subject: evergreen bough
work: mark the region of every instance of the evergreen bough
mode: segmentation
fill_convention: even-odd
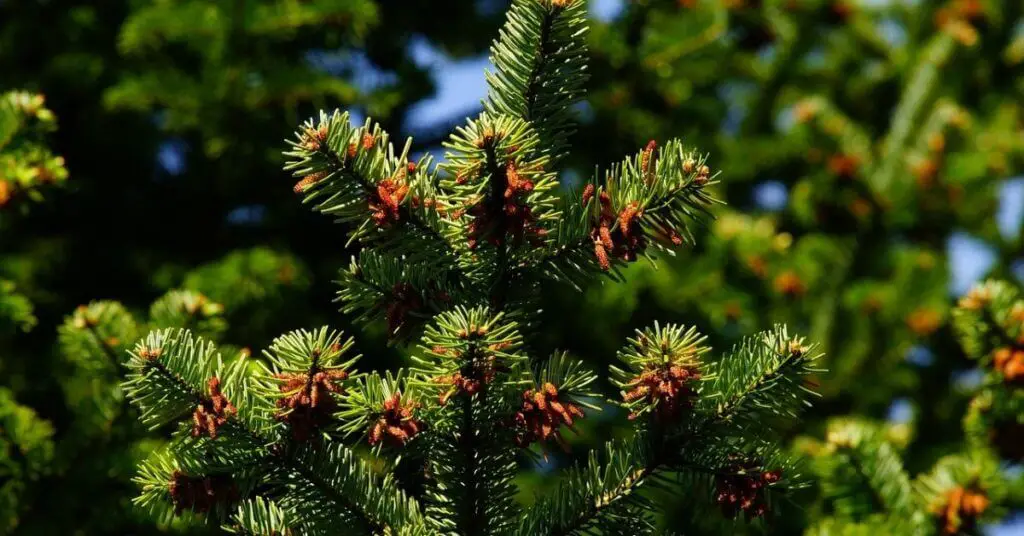
[[[557,173],[573,129],[572,112],[586,79],[586,7],[582,0],[516,0],[492,52],[493,71],[485,111],[452,134],[442,165],[425,156],[413,162],[408,141],[398,149],[372,119],[355,127],[344,112],[324,113],[302,125],[288,152],[287,168],[300,178],[294,189],[315,209],[344,223],[361,251],[339,278],[341,307],[367,321],[385,321],[394,343],[413,346],[412,366],[397,372],[358,372],[351,338],[327,327],[282,334],[261,357],[226,358],[211,341],[186,329],[156,329],[133,347],[124,391],[150,428],[178,425],[173,440],[141,465],[138,504],[161,515],[197,512],[241,534],[358,533],[381,534],[633,534],[653,531],[654,504],[644,490],[677,486],[716,499],[725,516],[752,519],[766,515],[775,498],[803,485],[797,467],[777,446],[772,433],[807,404],[817,351],[781,326],[748,339],[714,359],[694,328],[660,324],[638,332],[621,352],[611,376],[635,430],[628,436],[609,442],[528,507],[520,503],[515,482],[520,462],[556,444],[568,448],[565,430],[601,407],[593,372],[563,353],[544,359],[531,353],[531,340],[543,327],[534,320],[542,282],[552,280],[580,287],[604,274],[620,280],[624,264],[692,240],[689,226],[706,218],[713,178],[705,157],[677,141],[653,142],[587,182],[579,193],[561,193]]]

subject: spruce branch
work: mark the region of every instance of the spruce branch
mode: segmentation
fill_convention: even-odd
[[[515,324],[484,308],[467,309],[460,307],[436,317],[423,336],[424,356],[415,358],[417,383],[430,393],[436,393],[437,419],[428,436],[430,468],[435,480],[426,492],[429,498],[428,513],[438,531],[454,531],[460,534],[489,534],[506,532],[515,521],[516,514],[514,477],[517,465],[512,447],[511,429],[504,423],[511,415],[515,401],[514,394],[526,381],[528,359],[520,350],[522,339]]]
[[[353,339],[343,339],[342,333],[323,327],[313,331],[299,330],[277,338],[265,355],[272,368],[272,372],[256,375],[263,377],[263,392],[270,391],[268,398],[273,398],[275,409],[273,419],[287,423],[296,442],[310,441],[332,423],[333,415],[338,406],[337,398],[345,395],[345,382],[356,373],[353,367],[360,356],[344,357],[353,344]]]
[[[181,434],[168,451],[172,458],[158,452],[140,475],[144,490],[139,504],[154,505],[170,495],[173,503],[173,485],[169,489],[167,475],[181,473],[192,479],[235,478],[256,472],[257,480],[266,479],[281,487],[280,503],[299,515],[298,521],[311,527],[331,522],[330,514],[349,517],[372,534],[416,526],[419,510],[400,493],[389,475],[379,480],[369,465],[341,443],[323,447],[304,445],[289,449],[282,444],[267,407],[250,409],[242,403],[258,400],[245,394],[251,391],[251,369],[239,361],[225,367],[212,344],[193,338],[189,332],[165,330],[152,333],[134,350],[130,364],[134,371],[124,389],[142,412],[143,421],[152,425],[171,422],[194,408],[191,433]],[[279,371],[291,370],[304,359],[311,368],[322,366],[324,370],[350,365],[354,360],[337,364],[336,359],[344,350],[340,335],[324,328],[315,332],[300,331],[278,339],[268,357]],[[316,348],[322,348],[324,362],[313,362],[311,356]],[[223,392],[219,382],[203,381],[203,377],[223,378]],[[209,485],[201,481],[182,480],[190,486]],[[296,409],[285,408],[285,417]],[[248,426],[261,421],[265,424],[259,427]],[[231,400],[236,400],[241,407],[236,409]],[[236,490],[230,494],[232,499],[240,494]],[[215,505],[203,505],[207,512]],[[258,472],[270,470],[262,477]],[[311,489],[320,491],[309,496]]]
[[[445,172],[439,181],[441,209],[447,216],[449,241],[460,254],[460,262],[469,277],[488,285],[492,292],[501,289],[506,272],[506,266],[544,244],[549,231],[558,217],[555,174],[550,171],[550,159],[542,154],[541,141],[535,129],[522,119],[512,116],[485,113],[474,119],[470,119],[464,127],[458,127],[446,144],[446,162],[442,167]]]
[[[650,446],[643,434],[629,440],[606,443],[600,457],[596,451],[591,452],[585,467],[572,469],[559,484],[555,491],[538,501],[520,524],[518,534],[526,535],[545,534],[554,535],[595,534],[602,529],[626,525],[645,519],[641,514],[644,499],[636,493],[661,463],[649,450]]]
[[[287,511],[296,512],[304,525],[325,532],[335,531],[340,524],[354,523],[357,532],[363,534],[398,534],[405,535],[426,534],[420,510],[416,502],[397,489],[393,477],[389,474],[380,477],[367,462],[357,457],[353,451],[341,445],[335,444],[322,448],[304,447],[289,459],[289,464],[285,470],[286,478],[280,504]]]
[[[202,339],[195,339],[189,331],[167,329],[149,333],[132,351],[127,365],[130,371],[127,381],[123,385],[126,395],[141,412],[140,418],[144,424],[153,428],[175,421],[198,406],[210,403],[210,397],[206,394],[211,379],[220,377],[224,369],[223,362],[214,345]],[[220,417],[212,416],[215,421]]]
[[[692,485],[698,482],[715,489],[716,499],[729,516],[742,512],[751,517],[760,516],[767,507],[763,489],[784,490],[803,486],[794,464],[762,441],[750,447],[747,428],[737,424],[734,413],[751,407],[765,408],[766,414],[796,415],[788,399],[797,398],[792,387],[798,385],[815,355],[807,353],[800,339],[790,339],[782,327],[749,340],[716,363],[703,358],[708,349],[702,345],[704,338],[694,330],[675,325],[642,330],[619,355],[624,367],[612,367],[613,382],[622,389],[623,405],[629,410],[639,429],[634,439],[606,444],[603,463],[592,453],[586,468],[574,470],[554,494],[538,502],[522,529],[551,534],[586,534],[605,523],[624,519],[647,507],[637,489],[646,482],[668,484],[667,473],[671,471]],[[742,359],[745,364],[757,359],[762,364],[740,378],[739,367],[729,368],[721,363]],[[760,421],[761,432],[770,432],[770,421]],[[730,401],[725,404],[715,402],[716,397]]]
[[[122,364],[122,350],[136,338],[138,329],[135,319],[118,302],[100,301],[80,306],[65,321],[59,330],[59,342],[63,355],[78,368],[94,372],[115,370]]]
[[[384,253],[373,251],[362,251],[357,257],[353,257],[348,268],[339,273],[337,301],[342,303],[342,313],[356,313],[356,320],[362,322],[374,321],[383,314],[390,338],[400,340],[413,333],[434,315],[448,309],[453,302],[462,301],[474,291],[465,282],[460,280],[458,271],[446,271],[447,267],[427,264],[410,264],[403,259]]]
[[[993,357],[992,352],[1005,347],[1011,351],[1024,349],[1024,302],[1020,297],[1020,292],[1012,285],[1004,281],[988,280],[974,287],[961,299],[953,314],[953,324],[962,345],[970,357],[981,360],[986,363]]]
[[[515,0],[509,10],[506,22],[491,49],[491,59],[496,71],[486,73],[489,89],[485,110],[492,114],[504,114],[523,119],[535,128],[541,141],[539,153],[556,165],[565,155],[569,137],[575,129],[573,122],[573,105],[583,97],[585,84],[588,77],[586,69],[586,2],[582,0]]]
[[[182,329],[187,329],[201,336],[208,338],[215,338],[226,329],[226,322],[222,316],[225,306],[211,300],[201,293],[189,290],[172,290],[154,302],[150,309],[150,316],[152,323],[158,326],[176,327]]]
[[[298,141],[288,141],[292,149],[284,154],[291,159],[284,168],[302,179],[295,185],[295,193],[304,194],[304,202],[313,204],[316,211],[337,217],[337,221],[355,226],[350,233],[350,242],[357,241],[377,243],[379,247],[395,247],[407,243],[398,237],[432,246],[403,250],[407,254],[417,256],[427,254],[444,255],[448,249],[440,230],[439,216],[436,211],[423,209],[434,203],[434,180],[430,157],[425,157],[418,162],[409,161],[410,138],[397,156],[387,133],[369,119],[362,127],[356,128],[349,123],[349,114],[336,111],[330,115],[322,112],[318,122],[308,121],[296,135]]]
[[[805,344],[803,339],[798,337],[790,338],[786,326],[777,326],[772,330],[746,339],[720,360],[708,363],[704,369],[706,375],[702,380],[699,403],[707,417],[700,423],[702,428],[724,424],[744,433],[756,434],[769,420],[795,418],[799,410],[809,405],[808,398],[816,395],[806,377],[823,371],[813,365],[821,356],[814,346]]]
[[[672,140],[660,147],[652,141],[642,150],[610,168],[602,181],[596,179],[585,186],[580,197],[568,196],[562,202],[562,217],[551,241],[551,246],[541,254],[518,267],[522,270],[534,269],[544,276],[579,287],[596,274],[604,272],[621,281],[618,269],[625,262],[635,261],[641,255],[650,257],[649,246],[671,253],[670,249],[694,240],[690,226],[691,222],[700,222],[711,216],[709,208],[716,201],[706,189],[713,182],[711,172],[706,163],[706,157],[686,148],[677,140]]]

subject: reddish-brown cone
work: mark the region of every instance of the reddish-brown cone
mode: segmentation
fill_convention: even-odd
[[[303,147],[308,150],[312,151],[316,151],[320,149],[322,144],[327,140],[328,132],[328,128],[326,124],[320,125],[318,129],[307,128],[302,137]]]
[[[476,247],[482,239],[486,238],[492,244],[499,245],[510,239],[514,245],[522,244],[525,239],[536,244],[547,232],[536,225],[537,219],[525,198],[534,188],[534,183],[522,174],[517,163],[513,160],[509,160],[504,167],[505,187],[499,200],[495,195],[487,196],[468,211],[474,218],[468,227],[468,244],[471,249]]]
[[[635,261],[639,253],[646,248],[647,238],[641,225],[642,212],[636,203],[629,203],[618,213],[613,209],[611,199],[607,192],[601,192],[598,196],[600,212],[593,225],[590,235],[594,245],[595,256],[600,267],[607,271],[611,266],[611,259],[615,258],[629,262]],[[594,195],[594,191],[589,184],[584,193],[584,201],[588,202]],[[675,231],[668,229],[662,229],[662,234],[667,234]]]
[[[576,404],[559,400],[559,394],[557,389],[552,383],[545,383],[540,389],[524,391],[522,408],[514,415],[514,424],[518,430],[515,441],[518,446],[525,447],[536,441],[546,441],[551,438],[564,447],[566,447],[558,429],[564,424],[572,429],[575,419],[584,417],[584,413]]]
[[[422,430],[422,423],[414,418],[415,403],[403,404],[400,393],[396,393],[391,397],[384,401],[381,414],[371,426],[368,433],[368,440],[370,445],[375,445],[382,442],[390,446],[403,446]]]
[[[735,518],[742,512],[748,519],[765,516],[768,509],[765,493],[767,487],[781,479],[781,470],[763,471],[759,463],[752,461],[742,461],[729,466],[722,471],[716,478],[716,499],[726,517]]]
[[[439,404],[445,405],[451,397],[463,393],[472,395],[483,390],[492,382],[498,373],[506,369],[497,363],[497,356],[492,353],[499,351],[508,346],[509,343],[497,343],[489,346],[484,353],[477,351],[476,357],[463,355],[456,350],[447,350],[443,348],[435,348],[433,352],[463,360],[465,364],[461,367],[460,371],[450,375],[436,377],[433,381],[438,384],[452,386],[448,390],[440,394],[438,398]]]
[[[319,171],[306,176],[295,184],[293,188],[294,194],[302,193],[307,189],[324,179],[329,174],[325,171]]]
[[[641,157],[641,169],[645,182],[649,184],[654,181],[655,173],[655,152],[657,145],[655,140],[650,140],[643,151]]]
[[[582,194],[582,198],[581,203],[584,207],[593,199],[595,192],[595,187],[593,183],[588,183],[584,188]]]
[[[211,511],[217,504],[228,504],[238,499],[238,488],[229,475],[217,475],[192,477],[176,470],[172,475],[168,488],[175,514],[180,514],[187,510],[199,513],[205,513]]]
[[[691,384],[700,379],[701,375],[696,366],[687,366],[667,364],[650,368],[644,371],[627,385],[630,389],[624,393],[625,402],[630,402],[644,398],[655,407],[654,414],[659,422],[666,423],[677,421],[684,411],[692,407],[694,399],[697,395]],[[635,419],[638,415],[630,414],[629,419]]]
[[[203,399],[193,412],[193,418],[192,437],[198,437],[206,433],[212,439],[216,439],[219,427],[226,423],[228,418],[236,413],[236,409],[221,392],[219,378],[211,377],[208,381],[209,397]]]
[[[283,381],[279,388],[280,392],[286,396],[277,400],[276,404],[279,410],[275,418],[289,424],[294,439],[301,442],[309,440],[315,431],[328,423],[338,404],[329,393],[343,393],[342,387],[336,383],[345,380],[349,374],[342,370],[321,370],[310,373],[282,373],[274,376]]]
[[[409,187],[404,178],[404,173],[399,176],[383,180],[377,185],[376,190],[369,195],[368,204],[372,219],[379,226],[383,227],[399,221],[401,216],[400,211],[400,206],[409,192]]]

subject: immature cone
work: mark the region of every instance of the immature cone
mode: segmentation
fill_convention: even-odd
[[[192,477],[175,470],[168,485],[168,490],[176,515],[187,510],[198,513],[205,513],[211,511],[217,504],[228,504],[238,499],[238,488],[229,475],[217,475]]]
[[[962,487],[957,487],[945,493],[943,502],[937,507],[938,526],[940,533],[944,535],[953,535],[973,532],[976,526],[978,517],[988,508],[990,501],[982,492],[975,490],[969,490]]]
[[[236,409],[221,392],[219,378],[211,377],[208,381],[209,397],[203,399],[193,412],[193,418],[192,437],[198,437],[206,433],[212,439],[216,439],[219,427],[225,424],[229,417],[237,413]]]
[[[626,385],[631,388],[623,394],[626,403],[645,398],[653,406],[656,418],[659,422],[668,423],[678,420],[684,410],[691,408],[697,395],[691,384],[700,379],[701,375],[696,366],[686,366],[678,364],[664,364],[647,369]],[[635,413],[628,416],[631,420],[637,417]]]
[[[765,492],[766,487],[781,480],[781,470],[763,471],[758,463],[751,461],[742,461],[725,468],[716,478],[716,499],[726,517],[735,518],[742,512],[749,519],[764,516],[768,509]]]
[[[581,418],[585,415],[578,406],[570,402],[560,401],[557,387],[550,383],[546,383],[538,390],[529,389],[523,393],[523,403],[521,409],[514,415],[514,422],[517,429],[515,441],[518,446],[525,447],[536,441],[545,441],[553,439],[562,446],[566,446],[558,430],[563,424],[571,428],[576,418]]]
[[[476,247],[482,238],[487,238],[491,244],[500,245],[510,238],[515,246],[521,244],[527,239],[532,243],[537,243],[546,233],[545,229],[537,227],[537,219],[525,198],[536,187],[528,177],[524,176],[515,160],[509,160],[504,167],[505,186],[500,199],[487,195],[468,211],[475,218],[468,226],[468,244],[471,249]]]
[[[451,397],[463,393],[472,395],[485,389],[495,378],[498,372],[508,369],[497,364],[497,356],[492,353],[508,346],[508,343],[498,343],[488,347],[486,352],[477,352],[477,356],[464,356],[454,350],[452,357],[466,361],[457,373],[436,377],[433,381],[438,384],[452,386],[438,396],[439,405],[446,405]],[[438,354],[448,354],[451,353],[443,348],[435,348],[434,352]]]
[[[325,178],[329,174],[325,171],[318,171],[320,172],[315,172],[306,176],[295,184],[293,188],[294,193],[298,194],[303,192]]]
[[[372,191],[369,196],[368,205],[371,214],[371,218],[378,226],[383,227],[399,221],[401,217],[400,206],[409,191],[409,185],[404,181],[404,171],[401,176],[382,180],[377,186],[376,191]]]
[[[643,151],[641,157],[641,169],[645,182],[649,184],[654,181],[656,168],[655,163],[655,153],[657,145],[655,140],[650,140]]]
[[[381,414],[371,427],[368,434],[369,445],[375,445],[382,442],[390,446],[403,446],[422,430],[422,423],[414,418],[413,414],[416,406],[414,402],[403,404],[400,393],[395,393],[392,397],[384,401]]]
[[[638,255],[647,246],[647,239],[641,226],[642,213],[635,202],[627,205],[617,214],[613,208],[611,198],[607,193],[602,191],[598,196],[600,212],[596,220],[592,222],[593,226],[590,235],[594,243],[595,255],[602,270],[611,270],[610,258],[616,258],[629,262],[635,261]],[[583,201],[586,205],[594,195],[593,185],[588,185],[583,192]],[[665,229],[666,233],[671,230]]]
[[[302,137],[303,147],[311,151],[316,151],[320,149],[322,144],[327,140],[328,132],[328,128],[326,124],[321,124],[318,129],[307,128]]]
[[[283,381],[278,390],[286,397],[277,400],[276,405],[279,409],[276,418],[289,424],[294,440],[302,442],[307,441],[313,436],[313,432],[329,422],[337,404],[329,393],[343,393],[343,388],[337,383],[348,378],[348,372],[341,370],[322,370],[311,373],[282,373],[274,376]]]

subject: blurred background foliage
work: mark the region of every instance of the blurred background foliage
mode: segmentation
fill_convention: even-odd
[[[0,392],[1,444],[25,445],[0,454],[0,529],[35,534],[149,533],[158,528],[131,510],[133,467],[161,436],[138,428],[115,388],[127,346],[149,327],[196,326],[241,352],[257,352],[281,331],[329,323],[355,333],[364,351],[384,368],[402,356],[385,342],[384,327],[354,331],[332,302],[337,271],[348,264],[341,229],[298,204],[281,168],[280,141],[317,108],[348,108],[360,119],[370,114],[391,132],[415,136],[414,151],[435,150],[451,127],[479,109],[487,47],[507,4],[497,0],[452,0],[442,3],[389,0],[168,0],[142,1],[0,0],[0,91],[31,91],[6,100],[0,118],[0,156],[29,147],[48,163],[16,170],[0,160]],[[953,307],[974,281],[988,275],[1024,284],[1024,109],[1024,3],[993,0],[593,0],[591,99],[577,110],[581,123],[565,188],[624,153],[677,134],[709,154],[725,205],[692,247],[676,258],[630,266],[630,285],[607,285],[579,294],[563,288],[546,289],[542,318],[551,328],[538,355],[565,348],[603,370],[626,335],[656,319],[697,325],[718,348],[781,321],[825,346],[829,371],[817,379],[823,396],[793,437],[806,454],[849,416],[871,429],[870,446],[887,434],[910,476],[931,471],[940,458],[969,448],[962,422],[983,386],[982,375],[953,332]],[[828,489],[816,489],[773,522],[776,532],[799,532],[829,512]],[[664,497],[678,506],[672,524],[687,533],[731,533],[740,527],[708,526],[705,502]],[[615,432],[595,417],[572,440],[582,446]],[[1003,456],[1000,469],[1020,488],[1019,452]],[[571,460],[550,452],[550,462],[522,479],[540,485],[548,469]],[[826,481],[834,461],[814,464]],[[48,505],[57,499],[66,513],[55,517]]]

